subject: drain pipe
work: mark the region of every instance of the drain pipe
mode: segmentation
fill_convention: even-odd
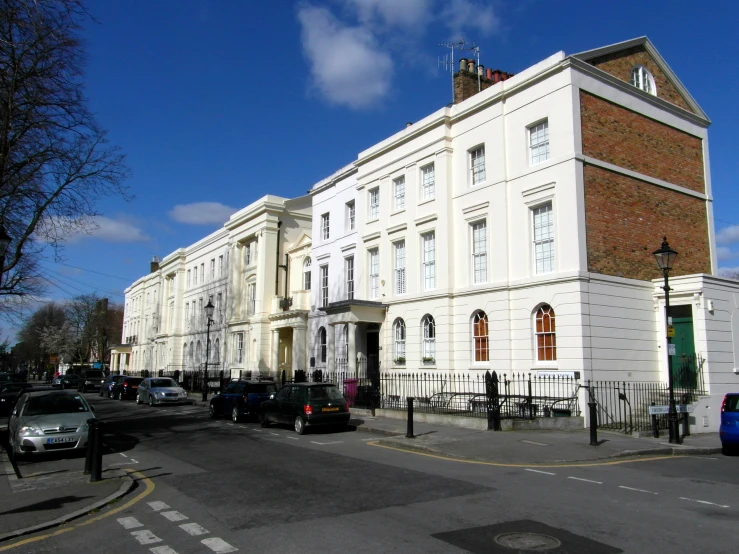
[[[278,220],[277,240],[276,247],[276,261],[275,259],[276,264],[275,283],[275,296],[279,296],[279,271],[280,263],[279,265],[280,251],[280,231],[282,222]]]

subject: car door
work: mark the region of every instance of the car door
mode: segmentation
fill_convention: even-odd
[[[279,423],[284,422],[284,417],[282,413],[283,406],[287,401],[288,395],[292,387],[286,386],[280,389],[275,396],[274,399],[265,403],[265,412],[268,416],[269,420]]]
[[[18,432],[20,416],[23,412],[24,407],[29,397],[29,394],[23,394],[12,411],[8,423],[8,432],[11,443],[15,446],[17,443],[17,432]]]
[[[138,397],[141,402],[148,402],[150,393],[150,379],[147,378],[139,384],[139,388],[137,393]]]
[[[237,381],[233,381],[228,383],[221,393],[214,396],[212,400],[215,411],[219,415],[230,414],[230,402],[236,390]]]
[[[295,385],[289,385],[288,388],[290,389],[285,401],[282,404],[281,410],[282,422],[286,424],[292,424],[297,414],[297,408],[300,403],[302,388]]]

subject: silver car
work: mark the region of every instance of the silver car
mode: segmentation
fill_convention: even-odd
[[[136,404],[148,403],[151,406],[167,403],[168,404],[173,403],[188,402],[187,392],[175,381],[171,378],[163,377],[153,377],[145,379],[139,385],[136,398]]]
[[[21,396],[11,414],[8,425],[10,445],[16,454],[39,454],[64,450],[85,449],[87,444],[88,420],[94,417],[93,410],[80,393],[56,390],[26,392]]]

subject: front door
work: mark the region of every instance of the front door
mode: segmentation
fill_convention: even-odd
[[[670,311],[675,334],[671,341],[675,346],[675,355],[673,359],[673,377],[675,387],[693,389],[697,387],[697,374],[692,309],[690,305],[671,306]]]
[[[380,372],[379,355],[379,332],[373,331],[367,331],[367,376],[371,381],[373,386],[379,387],[379,376]]]

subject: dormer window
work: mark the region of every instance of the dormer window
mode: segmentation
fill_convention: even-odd
[[[643,66],[640,65],[633,68],[631,72],[631,84],[636,87],[652,95],[656,95],[656,87],[651,73]]]

